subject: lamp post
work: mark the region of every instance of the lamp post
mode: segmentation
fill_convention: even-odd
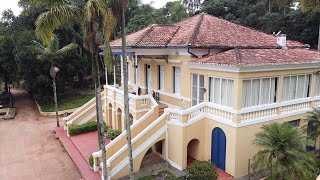
[[[56,119],[57,123],[57,127],[60,127],[59,123],[58,112],[57,98],[56,85],[56,76],[59,70],[60,69],[53,64],[51,64],[50,73],[51,76],[53,81],[53,89],[54,97],[55,107]]]

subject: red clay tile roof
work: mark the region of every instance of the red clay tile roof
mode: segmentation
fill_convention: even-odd
[[[293,64],[316,63],[320,63],[320,51],[314,51],[306,49],[233,49],[213,55],[204,58],[194,59],[188,62],[191,63],[211,65],[221,65],[242,67],[247,66],[253,66],[276,65]]]
[[[226,48],[235,47],[278,47],[275,36],[271,35],[246,27],[203,13],[202,14],[196,15],[178,23],[170,25],[152,25],[140,31],[131,34],[127,36],[127,47],[152,47],[156,48],[161,47],[218,47]],[[302,47],[304,44],[293,41],[287,41],[287,45],[290,47]],[[121,39],[118,39],[111,42],[111,48],[121,47]]]

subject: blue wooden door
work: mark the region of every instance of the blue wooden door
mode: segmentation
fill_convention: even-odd
[[[226,151],[226,138],[225,134],[221,128],[214,128],[212,132],[212,138],[211,157],[211,162],[213,163],[219,168],[225,171],[225,167]]]
[[[306,149],[309,151],[314,151],[316,149],[315,145],[316,141],[315,140],[310,138],[309,135],[316,131],[317,130],[317,126],[316,128],[311,122],[308,122],[307,133],[308,137],[306,138],[311,141],[314,141],[314,144],[310,145],[307,145]]]

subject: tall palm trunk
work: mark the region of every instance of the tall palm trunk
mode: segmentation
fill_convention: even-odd
[[[106,153],[105,146],[103,121],[102,110],[101,91],[100,75],[99,66],[98,54],[96,53],[95,57],[94,55],[93,66],[94,70],[93,73],[95,84],[96,100],[96,104],[97,124],[98,134],[99,148],[101,149],[102,153],[102,160],[103,166],[102,171],[103,179],[106,180],[108,179],[107,172],[106,157]]]
[[[53,80],[53,90],[54,96],[55,110],[55,115],[56,119],[57,127],[60,127],[59,123],[58,110],[57,96],[56,85],[56,77],[54,77]]]
[[[124,105],[125,117],[126,127],[127,141],[128,153],[129,163],[129,167],[130,179],[132,180],[134,179],[133,168],[132,148],[131,139],[131,132],[129,118],[129,106],[128,87],[128,76],[127,71],[128,73],[127,58],[127,54],[126,39],[125,20],[125,6],[123,6],[122,13],[122,23],[121,28],[122,38],[122,42],[123,62],[123,66],[124,86]]]

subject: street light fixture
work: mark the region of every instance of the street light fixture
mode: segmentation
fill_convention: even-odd
[[[57,98],[56,85],[56,76],[59,70],[60,69],[53,64],[51,64],[50,73],[51,76],[53,81],[53,89],[54,97],[55,107],[56,119],[57,123],[57,127],[60,127],[59,123],[58,112]]]

